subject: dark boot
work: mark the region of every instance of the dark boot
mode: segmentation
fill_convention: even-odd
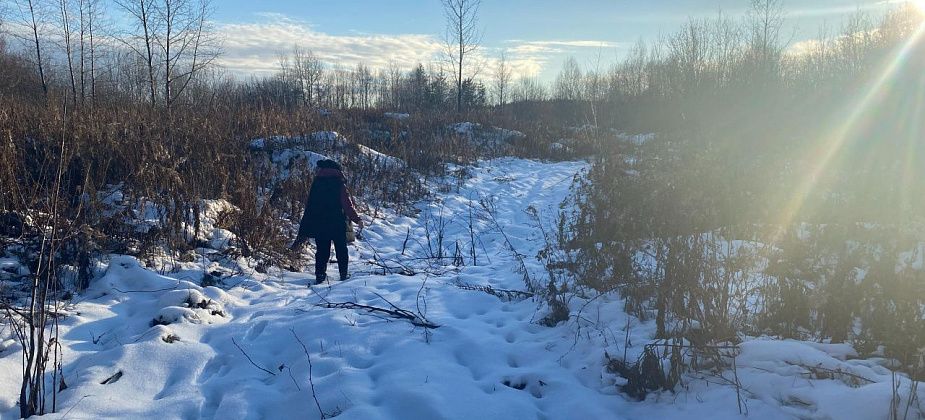
[[[340,275],[340,281],[345,281],[349,279],[350,277],[349,273],[345,272],[341,272]]]
[[[325,282],[327,278],[325,273],[318,273],[320,274],[316,274],[316,279],[314,284],[317,285],[319,285]]]

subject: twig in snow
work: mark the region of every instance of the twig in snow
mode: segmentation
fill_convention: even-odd
[[[404,256],[406,251],[408,242],[411,236],[410,227],[409,227],[406,232],[406,236],[403,242],[401,254],[402,255]]]
[[[122,290],[112,286],[112,290],[122,293],[154,293],[168,291],[177,290],[180,285],[180,281],[178,280],[176,285],[172,287],[152,290]]]
[[[524,258],[525,256],[518,251],[496,218],[495,213],[494,203],[485,199],[480,199],[479,203],[488,215],[492,223],[499,232],[500,232],[513,256],[518,260],[523,275],[523,279],[528,290],[534,291],[538,288],[531,277]]]
[[[61,420],[65,419],[73,409],[77,407],[83,400],[91,396],[93,396],[88,394],[83,396],[72,406],[62,415]]]
[[[297,388],[297,390],[301,391],[301,388],[292,373],[292,371],[291,367],[287,366],[285,366],[290,378],[294,384]]]
[[[312,371],[313,367],[310,354],[307,349],[304,343],[298,336],[293,329],[289,329],[296,340],[302,347],[303,351],[307,358],[309,367],[309,381],[313,398],[317,408],[318,409],[322,419],[327,419],[326,413],[322,409],[320,403],[317,398],[314,384],[313,380]]]
[[[732,364],[734,382],[733,384],[735,387],[738,407],[739,415],[747,415],[748,413],[747,405],[745,405],[745,410],[743,413],[743,406],[745,402],[741,394],[742,386],[738,376],[737,367],[737,358],[735,354],[732,357],[733,366]]]
[[[429,277],[425,276],[417,293],[416,298],[416,303],[417,313],[426,316],[427,310],[427,305],[426,296],[423,296],[423,294],[428,278]],[[430,343],[430,329],[424,329],[424,337],[426,342]],[[423,300],[423,309],[422,311],[421,304]]]
[[[528,299],[534,297],[534,293],[516,290],[502,289],[495,288],[489,285],[485,286],[475,285],[459,282],[454,285],[460,289],[464,290],[479,291],[495,296],[504,301],[508,301]]]
[[[391,266],[386,262],[377,257],[373,260],[367,262],[367,264],[382,269],[383,275],[395,273],[404,276],[411,277],[417,274],[413,269],[405,265],[400,262],[394,262],[399,266]]]
[[[800,367],[807,370],[802,375],[808,375],[813,378],[818,379],[837,379],[852,387],[857,387],[864,385],[875,383],[875,381],[866,377],[843,370],[839,369],[833,369],[824,367],[820,364],[813,366],[797,363],[788,363],[788,364]],[[850,383],[844,377],[851,379]]]
[[[253,366],[273,376],[277,375],[275,373],[256,364],[253,360],[235,340],[232,336],[232,341],[233,343],[241,352]]]
[[[392,317],[409,321],[412,325],[432,329],[438,328],[440,326],[429,321],[421,315],[412,312],[398,307],[377,293],[376,295],[381,299],[390,305],[392,309],[384,308],[352,302],[330,302],[323,298],[323,302],[315,305],[318,306],[333,309],[358,309],[366,311],[372,314],[384,314]]]

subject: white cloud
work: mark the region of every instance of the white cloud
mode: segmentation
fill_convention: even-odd
[[[360,34],[336,35],[319,31],[307,22],[294,20],[284,15],[263,13],[258,15],[261,21],[250,23],[217,23],[216,28],[223,43],[223,53],[218,62],[231,72],[238,75],[266,75],[278,70],[280,54],[289,54],[296,44],[309,49],[325,63],[349,68],[361,63],[377,69],[382,69],[394,64],[407,70],[421,62],[426,65],[444,60],[445,43],[435,34]],[[503,42],[503,48],[482,47],[473,58],[471,70],[479,70],[478,77],[488,77],[498,61],[498,55],[502,49],[506,51],[508,63],[512,68],[515,76],[537,76],[555,56],[591,49],[617,48],[622,45],[606,41],[582,40],[559,40],[537,41],[508,40]]]
[[[263,22],[253,23],[225,23],[216,25],[225,51],[218,62],[235,74],[265,74],[278,70],[278,56],[290,53],[296,44],[309,49],[327,64],[351,67],[361,63],[378,68],[386,67],[392,62],[404,67],[410,67],[418,63],[427,63],[433,61],[443,49],[443,45],[435,36],[418,34],[376,35],[333,35],[315,30],[311,25],[278,15],[262,14]]]
[[[785,53],[790,56],[795,57],[800,57],[817,52],[822,48],[835,48],[839,46],[850,45],[856,42],[862,42],[878,35],[879,31],[878,27],[873,29],[860,31],[849,34],[844,34],[838,35],[833,38],[813,38],[797,42],[788,47]]]
[[[796,42],[788,47],[785,52],[788,56],[797,57],[805,56],[816,51],[824,45],[824,41],[817,39],[808,39],[802,41]]]
[[[592,53],[596,50],[611,50],[625,47],[625,44],[596,40],[555,40],[535,41],[509,40],[504,42],[510,45],[506,50],[515,72],[515,77],[520,75],[531,76],[536,76],[543,71],[545,66],[555,59],[561,59],[564,55]]]
[[[887,1],[871,4],[850,4],[841,6],[825,7],[817,7],[797,8],[791,11],[785,10],[785,17],[808,18],[821,18],[837,16],[845,16],[860,12],[866,12],[884,9],[896,3],[895,1]]]

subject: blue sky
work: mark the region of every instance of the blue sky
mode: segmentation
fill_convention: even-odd
[[[391,65],[408,67],[420,61],[425,63],[439,61],[440,47],[445,24],[439,0],[282,0],[266,1],[244,0],[220,0],[215,3],[215,18],[226,39],[226,67],[238,74],[272,72],[278,61],[277,56],[297,43],[311,49],[327,63],[351,67],[361,60],[379,68]],[[733,17],[743,16],[747,9],[748,0],[483,0],[480,15],[483,37],[482,53],[487,63],[505,49],[519,73],[535,75],[545,80],[553,78],[566,56],[575,56],[584,66],[599,61],[608,66],[638,40],[654,40],[661,34],[672,33],[691,17],[710,17],[722,12]],[[823,24],[835,30],[847,15],[860,9],[877,16],[897,0],[785,0],[787,19],[785,37],[793,43],[817,37]]]

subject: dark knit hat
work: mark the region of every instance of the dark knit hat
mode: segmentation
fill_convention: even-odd
[[[329,159],[326,159],[318,161],[317,166],[320,169],[335,169],[342,172],[342,166],[335,161]]]

